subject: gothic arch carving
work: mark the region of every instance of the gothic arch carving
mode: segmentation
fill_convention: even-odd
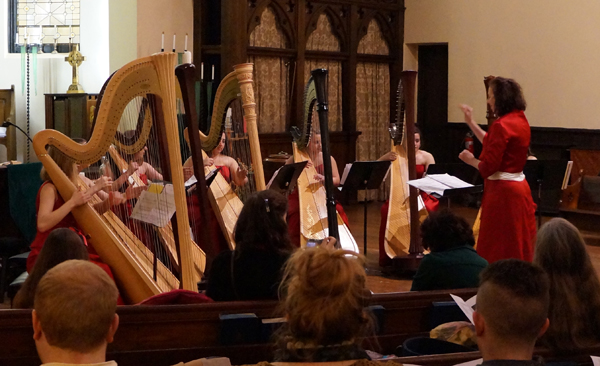
[[[267,0],[261,2],[250,8],[249,12],[247,33],[249,38],[255,28],[261,24],[261,18],[265,10],[268,8],[274,13],[277,20],[278,28],[283,34],[286,39],[287,48],[296,49],[296,32],[294,27],[294,23],[289,12],[284,9],[278,1],[274,0]]]
[[[320,5],[312,9],[310,16],[308,17],[306,29],[306,35],[307,43],[310,37],[316,29],[321,15],[325,15],[331,26],[331,31],[339,43],[339,51],[347,51],[347,26],[345,20],[340,15],[343,11],[343,9],[337,12],[329,5]]]
[[[365,12],[362,8],[359,13],[362,11],[361,21],[357,31],[358,33],[357,38],[360,42],[367,33],[371,21],[375,20],[380,28],[382,35],[386,42],[390,51],[392,50],[392,45],[397,44],[397,33],[393,25],[395,20],[381,12],[376,10]]]

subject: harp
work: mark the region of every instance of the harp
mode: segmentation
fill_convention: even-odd
[[[225,76],[217,88],[212,113],[210,128],[207,134],[199,130],[199,139],[206,154],[210,154],[218,145],[224,132],[227,137],[227,153],[236,160],[239,165],[248,171],[248,183],[242,187],[238,186],[234,188],[219,172],[209,188],[209,200],[231,249],[235,247],[233,231],[245,199],[251,193],[265,189],[265,182],[259,141],[253,84],[253,64],[240,64],[233,67],[234,71]],[[213,165],[205,168],[205,174],[217,168]],[[231,108],[231,123],[226,123],[228,112]]]
[[[151,131],[154,127],[159,135],[164,137],[164,144],[159,145],[162,159],[160,166],[164,180],[172,182],[173,197],[176,213],[171,220],[174,238],[177,245],[178,273],[174,274],[168,263],[162,263],[127,226],[110,210],[101,215],[89,205],[83,205],[72,210],[73,215],[84,232],[88,235],[90,243],[112,270],[123,297],[129,302],[138,302],[153,295],[176,288],[195,290],[198,275],[194,268],[193,249],[188,222],[180,151],[175,98],[176,82],[174,74],[176,55],[172,53],[162,53],[133,61],[117,71],[105,85],[93,132],[88,143],[80,145],[59,132],[52,130],[43,130],[35,135],[33,145],[36,153],[62,197],[67,201],[77,188],[45,151],[48,146],[52,146],[76,163],[94,163],[106,154],[118,133],[127,128],[123,124],[130,110],[138,123],[134,130],[138,132],[126,147],[131,152],[139,151],[152,139]]]
[[[391,258],[407,256],[417,256],[423,251],[419,241],[419,229],[420,219],[426,217],[427,213],[420,199],[416,188],[407,185],[408,179],[416,179],[415,162],[414,133],[414,96],[416,71],[402,71],[401,78],[398,86],[395,122],[390,127],[390,133],[392,141],[392,151],[397,152],[398,158],[391,163],[390,174],[391,179],[389,204],[384,243],[386,254]]]
[[[323,171],[318,172],[315,165],[305,168],[298,178],[297,184],[300,212],[300,230],[301,246],[305,247],[309,240],[322,240],[329,236],[336,237],[339,246],[344,249],[358,252],[358,247],[350,231],[341,218],[335,207],[336,203],[333,194],[334,189],[333,185],[331,161],[329,149],[327,118],[327,77],[328,71],[324,69],[316,69],[311,72],[311,76],[305,88],[304,101],[304,118],[301,128],[296,127],[291,131],[294,138],[293,146],[294,162],[300,162],[310,160],[316,163],[319,154],[322,154]],[[311,152],[316,144],[311,144],[311,139],[314,139],[317,134],[321,135],[322,151]],[[317,105],[319,123],[314,123],[313,112]],[[324,176],[324,184],[314,178],[319,172]]]

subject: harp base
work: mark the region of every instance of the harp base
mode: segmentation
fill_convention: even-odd
[[[405,256],[399,257],[393,257],[392,262],[393,271],[400,274],[415,274],[424,256],[424,253],[413,253]]]

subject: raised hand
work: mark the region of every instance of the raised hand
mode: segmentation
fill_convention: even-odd
[[[462,111],[464,115],[465,122],[469,123],[470,124],[475,123],[472,116],[473,108],[468,105],[464,104],[460,104],[459,107]]]

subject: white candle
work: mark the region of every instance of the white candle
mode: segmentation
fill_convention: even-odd
[[[186,32],[185,38],[185,42],[184,51],[187,51],[188,49],[188,42],[187,44],[188,40],[188,35]]]
[[[216,66],[212,65],[212,79],[214,82],[215,76],[214,78],[215,72],[215,67]]]
[[[201,66],[201,80],[203,80],[204,76],[204,65],[202,61]]]
[[[15,44],[18,45],[19,43],[19,34],[18,32],[16,33]]]
[[[44,36],[43,35],[43,30],[42,25],[39,25],[40,34],[39,37],[39,42],[40,46],[42,44],[42,40]]]
[[[161,52],[164,52],[164,32],[162,33],[161,48]]]
[[[176,36],[174,33],[173,38],[173,52],[177,51],[176,50]]]

